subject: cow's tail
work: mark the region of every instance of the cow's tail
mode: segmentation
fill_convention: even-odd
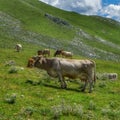
[[[94,78],[93,76],[94,86],[96,82],[96,63],[94,61]]]

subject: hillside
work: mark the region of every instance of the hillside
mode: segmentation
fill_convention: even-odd
[[[0,0],[0,19],[1,23],[0,28],[1,32],[0,33],[1,39],[7,39],[5,38],[6,36],[9,42],[11,40],[11,38],[15,40],[16,41],[24,41],[28,43],[33,43],[38,45],[38,44],[42,47],[47,47],[53,49],[57,49],[61,48],[72,52],[77,55],[100,59],[118,61],[120,60],[120,39],[119,41],[120,33],[119,35],[120,27],[120,23],[112,20],[110,19],[103,18],[96,16],[88,16],[80,15],[76,13],[72,12],[67,12],[47,5],[43,3],[36,0],[17,0],[19,1],[13,0],[11,1],[7,0],[4,3],[4,0]]]
[[[104,18],[97,16],[88,16],[77,14],[78,13],[64,11],[45,4],[37,0],[0,0],[0,120],[120,120],[120,75],[120,23],[116,21],[109,19]],[[52,58],[56,49],[62,49],[70,51],[74,53],[73,58],[77,59],[86,58],[94,60],[96,63],[96,70],[97,80],[94,88],[92,94],[88,93],[88,87],[85,92],[81,92],[81,87],[84,83],[77,79],[75,80],[70,80],[66,78],[66,82],[69,88],[65,89],[61,89],[57,78],[52,78],[47,75],[45,71],[34,68],[30,68],[26,67],[29,58],[37,54],[37,50],[43,49],[46,48],[50,48]],[[117,73],[118,76],[117,80],[110,80],[105,78],[100,77],[106,73]],[[23,45],[23,50],[20,52],[16,52],[14,47],[17,42]]]

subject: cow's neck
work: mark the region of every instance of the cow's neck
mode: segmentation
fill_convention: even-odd
[[[46,59],[46,62],[43,63],[42,68],[43,69],[47,71],[49,71],[51,69],[52,65],[52,60],[50,59]]]

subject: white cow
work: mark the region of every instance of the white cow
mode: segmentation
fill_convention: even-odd
[[[53,77],[57,77],[61,83],[61,87],[66,89],[67,85],[64,79],[66,77],[73,79],[78,78],[85,82],[85,83],[82,90],[83,91],[85,90],[88,83],[90,84],[89,92],[91,92],[92,91],[93,83],[95,83],[96,79],[95,70],[96,66],[94,61],[90,60],[79,60],[71,59],[55,58],[46,58],[42,56],[35,56],[37,57],[32,57],[32,60],[28,61],[28,67],[32,67],[32,66],[42,69],[46,70],[48,74]]]
[[[20,52],[22,49],[22,45],[20,44],[16,44],[15,46],[16,52]]]

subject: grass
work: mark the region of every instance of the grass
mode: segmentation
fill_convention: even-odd
[[[44,16],[46,12],[41,12],[41,9],[36,7],[33,6],[35,5],[30,5],[30,3],[25,1],[18,0],[17,3],[16,2],[16,0],[12,0],[12,2],[8,1],[9,0],[5,1],[9,4],[5,4],[4,1],[5,0],[1,0],[1,4],[0,6],[1,6],[0,10],[1,10],[12,16],[13,16],[22,22],[25,29],[28,30],[41,33],[41,34],[46,35],[52,37],[54,37],[58,39],[68,39],[68,40],[72,38],[73,38],[74,34],[75,34],[72,29],[69,29],[65,27],[61,27],[60,25],[57,25],[50,21]],[[17,9],[14,8],[16,8],[16,4],[17,4]],[[38,1],[37,2],[38,4]]]
[[[64,120],[80,120],[119,120],[120,116],[120,105],[119,101],[120,97],[120,75],[119,70],[120,66],[119,62],[120,58],[119,53],[120,52],[118,48],[112,47],[106,44],[102,44],[98,39],[87,39],[83,34],[79,34],[80,30],[88,35],[92,38],[96,38],[94,37],[97,36],[109,42],[118,46],[120,45],[119,36],[118,32],[120,28],[117,22],[107,19],[95,16],[88,16],[80,15],[76,13],[63,11],[47,5],[36,0],[11,0],[13,1],[5,0],[7,1],[1,0],[0,3],[0,50],[1,53],[0,60],[0,120],[7,120],[5,119],[16,120],[28,119],[37,120],[41,119],[50,120],[57,119]],[[78,59],[84,59],[88,58],[95,60],[96,64],[96,70],[97,74],[110,73],[118,73],[118,79],[114,81],[105,79],[106,80],[98,79],[92,93],[88,93],[88,88],[84,93],[80,91],[80,86],[84,84],[79,80],[71,81],[67,80],[68,89],[61,89],[58,80],[48,76],[45,71],[39,70],[35,68],[27,68],[27,62],[30,57],[37,54],[37,50],[46,48],[50,48],[52,58],[54,53],[57,48],[63,48],[70,51],[74,52],[73,58]],[[72,27],[61,26],[44,17],[44,13],[48,13],[52,15],[68,22]],[[16,43],[21,43],[23,46],[23,50],[19,53],[15,51],[14,47]],[[95,58],[90,58],[89,54],[93,52],[100,56],[99,59],[94,57]],[[106,55],[98,50],[98,49],[106,51]],[[107,57],[114,57],[114,60]],[[114,54],[116,56],[112,56],[110,53]],[[85,55],[86,51],[88,55]],[[94,51],[95,47],[97,50]],[[78,44],[82,42],[82,44]],[[76,45],[72,44],[75,43]]]
[[[0,101],[0,115],[2,120],[9,119],[74,119],[99,119],[97,118],[106,119],[119,119],[119,98],[120,100],[119,93],[119,88],[120,84],[119,79],[115,81],[103,80],[98,79],[92,94],[87,93],[87,91],[84,93],[80,92],[79,86],[83,83],[79,82],[67,82],[68,86],[67,90],[60,89],[59,83],[57,79],[50,78],[44,71],[36,69],[35,68],[31,69],[26,67],[28,57],[34,54],[36,50],[36,47],[32,47],[34,52],[29,52],[29,55],[27,51],[30,51],[30,47],[25,46],[26,50],[22,51],[19,53],[15,52],[14,49],[5,49],[2,54],[2,58],[6,58],[1,61],[0,68],[0,81],[1,87],[0,85],[1,90],[0,92],[1,96]],[[119,74],[119,64],[113,62],[107,61],[96,60],[97,68],[97,73],[111,72],[115,72]],[[14,68],[14,66],[18,68],[23,68],[25,69],[20,69],[16,72],[9,72],[9,70]],[[17,64],[13,65],[6,64],[6,61],[10,62],[8,61],[13,60]],[[14,95],[16,97],[13,99]]]
[[[47,47],[53,49],[65,49],[72,52],[77,55],[83,55],[87,57],[91,57],[90,54],[93,54],[92,57],[106,60],[110,60],[119,61],[120,56],[119,53],[120,52],[119,45],[120,44],[119,37],[119,32],[118,32],[120,28],[119,23],[112,20],[107,19],[95,16],[88,16],[80,15],[76,13],[72,12],[67,12],[47,5],[41,2],[34,0],[27,0],[23,1],[19,0],[18,1],[14,0],[12,0],[12,2],[7,0],[6,3],[2,0],[1,0],[0,9],[1,22],[0,33],[1,39],[0,41],[5,40],[5,41],[9,40],[21,42],[25,41],[29,43],[39,44],[42,47]],[[51,20],[46,17],[45,16],[46,13],[56,18],[59,18],[59,20],[63,20],[70,24],[69,25],[69,26],[58,24],[55,22]],[[105,40],[105,43],[101,42],[98,38]],[[13,10],[15,8],[15,4],[17,9]],[[111,47],[111,49],[108,48]]]

